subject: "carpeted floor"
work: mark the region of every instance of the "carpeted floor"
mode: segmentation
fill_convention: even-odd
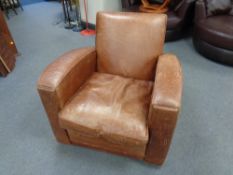
[[[164,49],[168,52],[172,52],[178,55],[183,66],[184,78],[183,104],[181,114],[174,137],[167,161],[162,167],[153,166],[142,161],[91,150],[85,148],[62,145],[57,143],[54,138],[38,95],[36,89],[36,82],[43,69],[59,55],[71,49],[90,45],[94,45],[94,37],[89,38],[81,36],[77,33],[64,29],[59,25],[55,25],[62,10],[59,3],[46,2],[25,6],[25,11],[16,16],[12,17],[8,22],[18,48],[22,55],[18,58],[16,67],[12,73],[6,78],[0,78],[0,174],[9,175],[15,174],[28,175],[44,174],[49,175],[79,174],[88,175],[96,174],[101,175],[139,175],[143,174],[150,175],[221,175],[226,175],[233,174],[233,116],[233,68],[220,65],[205,59],[194,51],[191,39],[184,39],[179,41],[166,44]]]

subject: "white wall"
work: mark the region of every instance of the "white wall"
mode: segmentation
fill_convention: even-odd
[[[96,24],[96,13],[99,11],[121,11],[122,9],[121,0],[85,0],[87,1],[88,13],[88,22],[92,24]],[[78,0],[80,1],[81,17],[83,21],[86,21],[84,10],[84,0]]]

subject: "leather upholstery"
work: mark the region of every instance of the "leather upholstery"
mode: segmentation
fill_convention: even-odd
[[[205,1],[201,0],[198,0],[196,4],[195,22],[194,33],[194,40],[193,38],[195,48],[202,54],[207,57],[216,61],[217,60],[222,63],[231,64],[233,59],[233,25],[232,27],[233,21],[233,16],[228,14],[222,15],[217,15],[207,16],[206,5]],[[200,44],[196,43],[198,42],[202,42]],[[208,53],[211,51],[212,49],[212,53]]]
[[[171,41],[176,40],[182,37],[187,30],[189,26],[191,26],[193,18],[194,6],[194,4],[195,0],[179,0],[181,1],[177,1],[177,5],[174,7],[170,9],[171,10],[167,12],[168,18],[167,26],[166,41]]]
[[[218,47],[215,46],[210,44],[194,35],[193,39],[193,43],[195,47],[198,51],[198,52],[211,60],[224,64],[233,66],[233,52],[230,50],[225,49]]]
[[[194,20],[195,18],[195,23],[196,23],[206,18],[207,16],[206,12],[206,8],[203,0],[198,0],[195,5],[195,15]]]
[[[43,73],[39,78],[37,87],[42,101],[46,111],[49,117],[48,117],[52,127],[54,134],[59,142],[65,143],[69,143],[69,139],[68,139],[66,131],[61,128],[58,123],[58,115],[59,111],[63,108],[64,104],[72,97],[77,90],[89,77],[96,69],[96,53],[94,48],[89,47],[89,48],[76,49],[64,54],[57,59],[46,68]]]
[[[180,107],[182,91],[182,73],[181,66],[176,56],[172,54],[164,54],[159,57],[159,59],[156,72],[156,76],[154,84],[154,88],[152,98],[152,102],[150,102],[154,105],[164,106],[172,108],[176,108],[176,109]]]
[[[146,153],[145,160],[158,164],[162,164],[165,160],[170,144],[175,127],[181,104],[181,100],[183,83],[181,66],[176,56],[172,54],[164,54],[159,57],[154,85],[148,120],[150,139],[148,144]]]
[[[174,11],[168,11],[167,14],[168,16],[167,29],[170,29],[171,30],[175,28],[179,28],[179,30],[182,26],[182,19],[177,16]]]
[[[152,90],[152,82],[137,80],[130,78],[124,78],[119,76],[101,73],[95,73],[84,85],[60,113],[60,126],[66,129],[76,130],[83,133],[89,134],[91,140],[96,137],[102,136],[98,139],[107,141],[106,146],[108,142],[121,142],[122,146],[127,150],[128,146],[133,145],[140,145],[141,147],[140,152],[141,158],[143,157],[148,139],[148,132],[147,123],[146,123]]]
[[[49,91],[56,91],[60,102],[60,106],[63,107],[65,103],[85,81],[92,73],[92,72],[96,70],[96,53],[95,48],[88,48],[76,49],[66,53],[60,57],[54,62],[47,67],[43,73],[38,81],[38,88],[42,90],[45,89]],[[73,80],[77,80],[74,87],[73,81],[74,82],[75,81]],[[79,76],[78,80],[77,76]]]
[[[118,154],[131,157],[138,159],[142,159],[144,158],[146,146],[144,142],[127,139],[125,138],[123,142],[122,140],[121,142],[122,138],[116,135],[111,135],[105,134],[104,136],[99,134],[97,135],[98,134],[93,135],[94,132],[90,133],[86,132],[86,130],[76,130],[68,129],[67,131],[72,144],[87,147],[93,148],[102,151],[106,151],[111,153]]]
[[[166,28],[166,16],[164,15],[147,14],[131,13],[122,13],[114,14],[102,13],[98,13],[97,18],[97,28],[96,45],[98,61],[98,71],[100,72],[107,73],[140,79],[143,80],[153,80],[154,76],[156,61],[159,55],[162,54]]]
[[[229,49],[233,51],[233,16],[227,15],[226,16],[218,15],[219,16],[209,17],[206,19],[198,22],[195,27],[197,34],[200,38],[201,39],[215,46],[221,47],[222,48]]]
[[[61,143],[70,144],[76,144],[110,152],[133,157],[157,164],[162,164],[165,160],[175,127],[180,106],[182,86],[182,76],[180,64],[175,56],[171,54],[166,54],[162,55],[163,42],[166,20],[165,15],[158,15],[114,13],[99,13],[97,20],[97,29],[96,48],[90,48],[76,49],[61,56],[47,67],[41,76],[38,82],[38,90],[56,139]],[[151,36],[149,29],[157,30],[159,35],[163,36]],[[126,25],[128,29],[133,29],[130,34],[124,27]],[[136,23],[148,25],[148,27],[138,25]],[[143,33],[144,28],[147,34]],[[149,23],[150,19],[154,22]],[[151,37],[146,39],[142,37]],[[159,41],[155,41],[156,37]],[[145,44],[141,44],[142,40]]]
[[[232,4],[232,8],[230,12],[228,13],[231,15],[233,15],[233,2]]]

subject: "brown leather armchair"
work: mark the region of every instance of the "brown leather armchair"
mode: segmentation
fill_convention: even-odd
[[[208,9],[206,0],[199,0],[196,2],[195,15],[195,21],[193,38],[193,42],[196,50],[204,56],[214,61],[233,66],[233,9],[233,0],[232,3],[232,10],[221,11],[217,8],[222,8],[221,1],[211,1],[214,3]],[[211,10],[212,11],[215,12],[214,14],[211,14]]]
[[[143,14],[131,13],[98,13],[97,18],[97,25],[96,46],[73,50],[65,54],[60,57],[47,67],[39,79],[38,84],[38,90],[56,139],[60,142],[66,144],[75,144],[141,159],[157,164],[162,164],[165,160],[176,124],[177,119],[180,108],[182,88],[182,75],[180,63],[175,55],[169,54],[163,54],[163,49],[166,26],[166,15]]]
[[[168,17],[167,23],[166,38],[165,36],[166,41],[173,41],[182,38],[187,32],[193,21],[193,17],[194,11],[195,0],[171,0],[171,2],[169,6],[169,10],[166,13]],[[141,4],[141,0],[122,0],[122,3],[123,11],[138,12],[139,10],[139,5]],[[150,2],[153,3],[153,2],[154,1]]]

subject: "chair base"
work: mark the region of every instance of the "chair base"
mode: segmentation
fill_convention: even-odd
[[[158,159],[154,160],[153,161],[148,159],[145,157],[141,158],[143,157],[137,157],[139,156],[132,155],[125,153],[122,152],[120,153],[116,151],[100,148],[94,145],[90,145],[85,143],[79,142],[75,142],[71,141],[70,143],[66,143],[58,142],[65,145],[69,145],[76,146],[78,150],[78,147],[80,147],[88,149],[95,151],[101,152],[114,155],[117,156],[121,156],[132,159],[132,160],[135,159],[133,160],[138,160],[142,161],[151,165],[160,166],[162,166],[163,165],[165,160]]]
[[[231,50],[226,49],[217,47],[213,45],[206,42],[207,41],[202,40],[199,38],[194,36],[193,38],[193,42],[194,46],[199,53],[209,59],[222,64],[233,66],[233,51]]]

